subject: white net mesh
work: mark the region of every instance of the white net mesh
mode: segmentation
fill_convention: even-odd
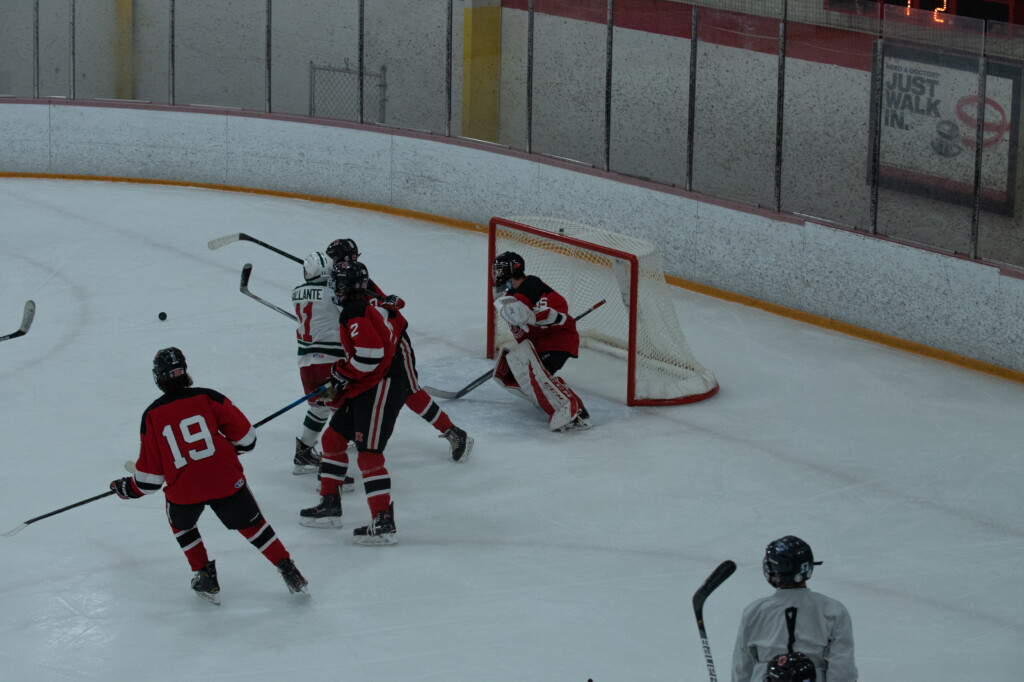
[[[525,260],[527,274],[537,276],[565,297],[574,317],[602,299],[606,303],[577,323],[583,347],[622,357],[628,362],[631,354],[634,358],[633,389],[627,396],[629,404],[685,403],[709,397],[717,391],[718,385],[713,373],[696,361],[680,328],[664,277],[659,254],[653,244],[644,240],[561,219],[527,216],[493,220],[494,254],[510,251],[520,254]],[[496,348],[514,342],[506,324],[496,317],[494,332]],[[630,305],[636,305],[635,345],[630,344]],[[637,257],[636,295],[632,295],[632,265],[626,253]],[[538,229],[542,234],[534,234],[522,226]]]

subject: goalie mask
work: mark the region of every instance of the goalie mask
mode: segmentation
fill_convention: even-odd
[[[812,575],[814,565],[818,565],[822,562],[815,562],[810,546],[800,538],[793,536],[786,536],[770,542],[766,548],[762,566],[765,578],[774,587],[790,587],[804,584]]]
[[[798,652],[793,652],[774,657],[770,660],[764,676],[764,682],[816,682],[816,670],[814,664],[805,654]]]
[[[335,263],[332,273],[327,285],[334,293],[333,299],[336,305],[341,305],[342,301],[353,293],[367,290],[369,281],[368,271],[365,265],[357,261]]]
[[[326,249],[326,254],[336,263],[356,261],[360,254],[354,240],[346,238],[334,240]]]
[[[330,277],[333,266],[333,263],[327,254],[323,252],[315,252],[306,257],[303,264],[304,277],[307,282],[321,282],[325,281]]]
[[[525,277],[525,261],[520,255],[509,251],[501,254],[496,257],[492,266],[492,275],[495,287],[507,287],[509,281],[513,278]]]
[[[184,377],[190,383],[187,373],[187,366],[185,358],[181,350],[175,347],[170,347],[158,351],[154,358],[152,371],[154,380],[158,385],[176,381]]]

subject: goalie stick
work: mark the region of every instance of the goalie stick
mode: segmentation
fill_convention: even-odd
[[[263,425],[300,404],[325,390],[326,384],[320,386],[315,390],[299,398],[268,416],[253,424],[253,428],[257,428]],[[135,465],[134,461],[129,460],[125,462],[124,467],[130,473],[135,473]]]
[[[494,370],[493,368],[486,373],[475,379],[469,384],[462,388],[455,391],[447,391],[429,386],[424,385],[423,388],[429,395],[436,398],[451,399],[458,399],[485,383],[493,374]],[[592,306],[574,318],[578,321],[606,303],[606,299],[603,299]]]
[[[214,239],[208,242],[208,249],[215,250],[234,242],[242,240],[252,242],[301,264],[305,261],[302,259],[248,235],[244,233],[235,233]]]
[[[18,330],[9,334],[0,337],[0,341],[4,341],[25,335],[29,330],[33,321],[35,312],[35,305],[34,301],[30,300],[25,303],[21,325]]]
[[[736,564],[730,560],[726,560],[719,565],[708,577],[693,596],[692,603],[701,639],[704,654],[710,677],[710,682],[718,682],[704,624],[703,617],[703,605],[712,592],[724,582],[736,569]]]
[[[262,298],[251,293],[248,288],[248,284],[251,274],[253,265],[247,262],[243,267],[241,274],[240,291],[244,294],[268,307],[297,322],[298,318],[294,314],[290,313]]]

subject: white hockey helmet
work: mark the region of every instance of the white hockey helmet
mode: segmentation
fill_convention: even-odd
[[[333,262],[324,252],[314,252],[306,257],[303,263],[304,277],[307,282],[320,281],[326,282],[331,273]]]

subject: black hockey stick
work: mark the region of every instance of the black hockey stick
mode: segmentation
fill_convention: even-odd
[[[210,250],[215,250],[229,244],[240,240],[249,241],[264,247],[301,264],[305,261],[300,258],[268,244],[260,240],[243,233],[237,233],[226,235],[212,240],[207,243]]]
[[[0,337],[0,341],[3,341],[22,336],[28,332],[34,318],[35,310],[35,304],[31,299],[25,303],[21,325],[17,331]]]
[[[243,267],[241,274],[240,291],[244,294],[282,314],[297,322],[298,320],[297,316],[251,293],[248,289],[248,284],[252,269],[252,264],[246,263]]]
[[[38,521],[74,508],[97,500],[115,494],[115,490],[108,490],[108,491],[90,498],[78,502],[50,512],[26,521],[10,531],[2,534],[4,536],[13,536],[25,528],[29,525]]]
[[[268,416],[253,424],[253,429],[263,425],[300,404],[325,390],[326,384],[320,386],[315,390],[303,396]],[[129,473],[135,473],[135,464],[132,460],[125,461],[124,467]]]
[[[493,368],[486,373],[475,379],[469,384],[462,388],[456,391],[448,391],[424,385],[423,388],[429,395],[436,398],[451,399],[457,399],[462,397],[486,382],[493,374]],[[606,303],[606,299],[603,299],[574,318],[578,321]]]
[[[712,592],[724,582],[736,569],[736,564],[730,560],[726,560],[717,567],[694,594],[692,602],[702,643],[704,654],[710,677],[711,682],[718,682],[704,624],[703,617],[703,605]]]

